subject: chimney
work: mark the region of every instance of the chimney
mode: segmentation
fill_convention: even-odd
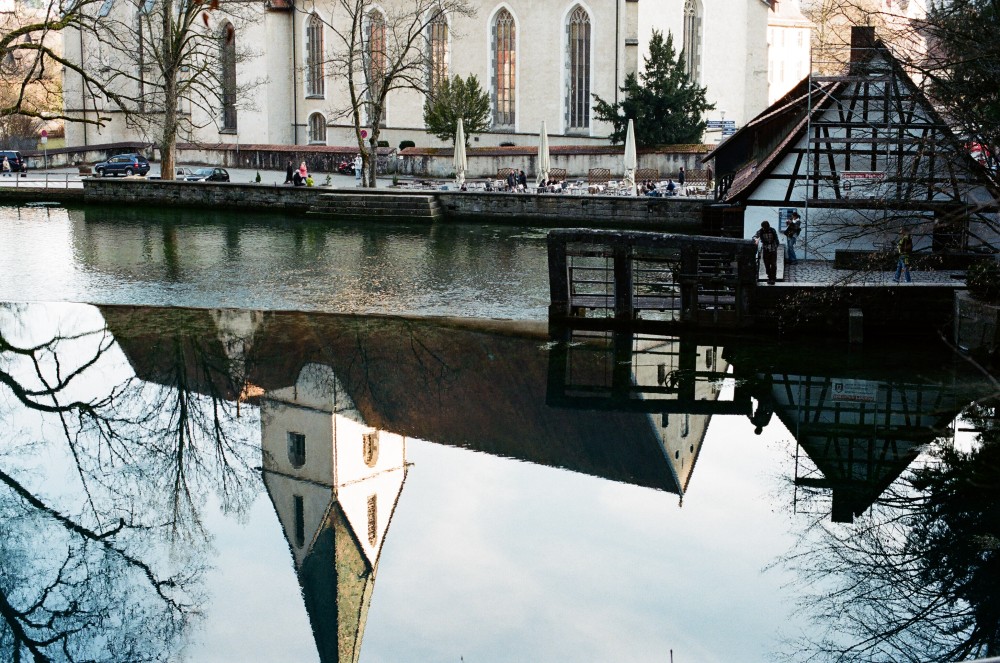
[[[851,32],[850,72],[853,74],[862,73],[859,66],[864,64],[871,58],[876,40],[874,26],[862,26],[854,25]]]

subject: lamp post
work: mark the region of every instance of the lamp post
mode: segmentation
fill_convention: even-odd
[[[40,141],[43,147],[43,170],[47,170],[47,143],[48,137],[47,130],[43,129],[40,133]]]

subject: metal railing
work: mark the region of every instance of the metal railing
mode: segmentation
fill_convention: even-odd
[[[59,189],[82,188],[83,182],[80,175],[76,173],[54,173],[34,171],[29,171],[25,173],[12,173],[8,176],[0,176],[0,187],[27,188],[55,188]]]

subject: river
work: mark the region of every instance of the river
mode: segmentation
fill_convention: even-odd
[[[542,323],[547,299],[544,232],[532,228],[314,224],[291,219],[165,212],[6,208],[0,230],[0,442],[0,658],[40,653],[56,660],[273,661],[620,661],[952,660],[989,653],[996,642],[997,457],[990,380],[942,347],[896,343],[854,347],[830,341],[547,331]]]

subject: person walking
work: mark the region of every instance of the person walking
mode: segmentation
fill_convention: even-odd
[[[777,252],[779,244],[777,232],[770,225],[767,220],[761,222],[761,226],[753,238],[761,253],[765,267],[767,278],[768,285],[774,285],[776,281],[777,261]]]
[[[798,261],[795,250],[795,246],[797,239],[801,232],[801,227],[800,216],[796,211],[792,211],[784,231],[783,232],[786,238],[788,261],[788,265],[795,265]]]
[[[285,184],[289,184],[293,183],[294,168],[292,160],[288,160],[286,167],[286,178],[284,182]]]
[[[905,282],[911,283],[910,266],[910,258],[913,250],[912,239],[909,229],[905,227],[900,230],[900,236],[896,243],[897,257],[897,266],[894,278],[895,283],[899,284],[901,275],[905,275]]]
[[[356,155],[353,164],[354,168],[354,172],[356,183],[356,187],[360,187],[362,183],[363,167],[363,159],[360,153]]]
[[[686,176],[684,167],[682,165],[679,169],[677,181],[679,189],[684,189],[685,185]],[[685,191],[681,193],[686,193]]]

